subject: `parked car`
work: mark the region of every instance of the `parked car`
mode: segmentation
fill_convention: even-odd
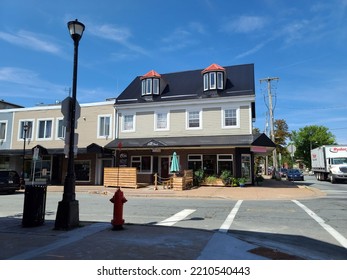
[[[288,169],[286,177],[288,181],[304,181],[304,176],[299,169]]]
[[[14,170],[0,170],[0,192],[14,193],[15,191],[20,189],[20,177],[18,173]]]
[[[280,168],[279,172],[281,177],[285,178],[288,170],[285,168]]]

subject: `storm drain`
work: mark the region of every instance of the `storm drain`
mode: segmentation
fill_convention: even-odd
[[[303,260],[303,258],[293,255],[288,254],[274,249],[263,247],[258,247],[248,251],[248,252],[265,257],[269,259],[276,260]]]

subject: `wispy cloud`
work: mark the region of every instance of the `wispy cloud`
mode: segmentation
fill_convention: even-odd
[[[243,15],[245,16],[241,16],[236,19],[231,20],[225,23],[221,30],[222,31],[230,33],[248,33],[256,31],[261,29],[264,28],[267,23],[267,19],[263,17],[255,16],[247,16]]]
[[[6,93],[12,95],[17,95],[24,91],[26,97],[32,97],[31,92],[34,92],[34,96],[42,94],[47,97],[47,92],[51,93],[60,91],[63,92],[65,86],[54,84],[45,80],[41,79],[37,73],[27,69],[11,67],[4,67],[0,69],[0,82],[1,80],[0,92],[5,95]],[[52,97],[48,94],[49,98]]]
[[[28,31],[22,30],[21,30],[16,33],[9,33],[0,31],[0,39],[9,43],[38,51],[41,51],[54,54],[58,54],[62,51],[61,50],[59,46],[49,41],[45,36],[36,34]]]
[[[163,51],[175,51],[183,49],[193,45],[198,44],[199,40],[197,36],[195,35],[204,35],[207,33],[203,24],[199,22],[191,22],[185,27],[177,27],[172,33],[167,36],[162,38],[161,41],[164,45],[161,49]]]
[[[108,24],[104,24],[102,25],[94,26],[89,29],[89,32],[93,35],[104,39],[113,41],[118,43],[132,51],[142,54],[146,55],[150,54],[145,49],[138,45],[134,44],[129,41],[132,36],[131,30],[125,27],[120,27],[113,25]]]

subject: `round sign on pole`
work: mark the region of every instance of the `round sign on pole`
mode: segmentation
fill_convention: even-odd
[[[296,150],[296,148],[293,144],[289,144],[287,147],[287,149],[292,156],[293,156]]]

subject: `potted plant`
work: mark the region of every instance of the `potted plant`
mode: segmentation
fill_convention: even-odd
[[[234,187],[238,186],[238,179],[234,177],[232,177],[231,180],[231,185]]]
[[[244,187],[245,185],[246,179],[242,177],[238,179],[238,183],[240,187]]]
[[[231,185],[232,177],[231,171],[227,170],[223,170],[220,176],[220,178],[223,182],[225,186],[229,186]]]
[[[204,170],[202,169],[198,169],[200,170],[196,170],[194,173],[194,185],[196,186],[200,186],[203,181],[204,175]]]

